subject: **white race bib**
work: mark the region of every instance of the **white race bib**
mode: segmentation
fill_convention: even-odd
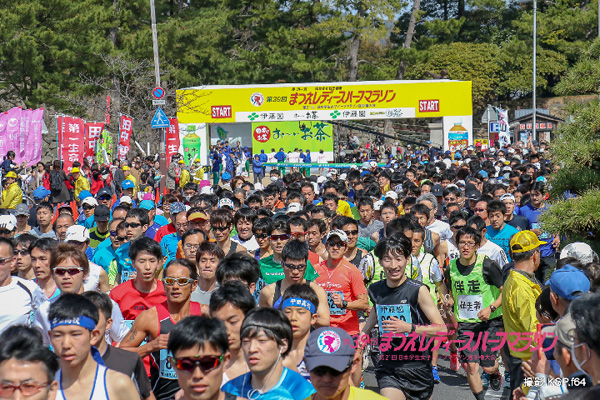
[[[458,307],[458,314],[461,319],[478,319],[478,315],[479,311],[483,309],[482,298],[481,293],[476,295],[458,295],[457,301]]]

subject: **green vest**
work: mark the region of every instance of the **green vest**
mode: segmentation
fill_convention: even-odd
[[[457,264],[457,260],[450,261],[449,270],[452,283],[452,289],[454,300],[454,314],[458,322],[467,322],[476,323],[481,321],[477,316],[478,311],[486,308],[496,301],[501,294],[500,289],[492,285],[488,285],[485,281],[483,275],[483,262],[486,256],[478,253],[476,260],[475,265],[472,271],[468,276],[464,276],[458,271]],[[496,318],[502,315],[501,307],[497,307],[499,308],[490,315],[490,319]]]

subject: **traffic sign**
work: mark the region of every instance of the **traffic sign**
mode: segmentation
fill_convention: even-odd
[[[166,100],[162,99],[164,100],[153,100],[152,103],[154,105],[164,105],[166,104]]]
[[[156,129],[157,128],[168,128],[170,124],[167,116],[164,112],[161,107],[158,107],[158,108],[151,122],[151,127]]]
[[[489,132],[499,132],[499,123],[496,121],[490,121],[489,124]]]
[[[163,98],[165,93],[164,89],[160,87],[157,87],[153,89],[152,94],[155,99],[161,99]]]

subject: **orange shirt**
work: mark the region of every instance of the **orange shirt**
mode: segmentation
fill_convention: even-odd
[[[343,299],[349,302],[355,301],[359,295],[366,294],[367,290],[363,281],[362,275],[358,268],[347,261],[343,259],[334,270],[327,268],[327,260],[313,266],[320,276],[314,281],[327,292],[329,297],[331,292],[343,292]],[[357,312],[343,309],[340,315],[335,315],[339,310],[332,310],[330,301],[330,309],[332,313],[330,317],[332,327],[338,327],[343,329],[351,335],[359,333],[359,322]]]

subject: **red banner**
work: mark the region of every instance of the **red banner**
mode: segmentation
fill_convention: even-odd
[[[78,161],[83,164],[84,146],[84,123],[81,118],[67,117],[58,117],[59,140],[59,144],[61,151],[62,159],[64,163],[64,168],[67,172],[71,170],[73,162]]]
[[[171,157],[178,152],[179,146],[180,146],[179,129],[178,118],[170,118],[169,121],[169,126],[166,131],[166,155],[167,167],[170,163]]]
[[[100,122],[89,122],[85,124],[85,141],[84,139],[85,150],[84,155],[86,158],[90,157],[95,158],[95,154],[96,144],[101,135],[102,131],[104,127],[104,123]]]
[[[121,160],[125,160],[128,153],[130,149],[130,141],[132,132],[133,122],[132,118],[121,114],[119,129],[119,137],[118,158]]]

